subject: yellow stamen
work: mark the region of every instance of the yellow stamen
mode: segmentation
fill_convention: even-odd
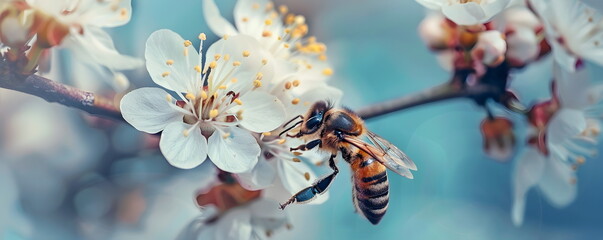
[[[284,48],[288,48],[291,46],[287,43],[283,44]]]
[[[121,8],[120,11],[120,17],[122,20],[126,20],[128,17],[128,10],[125,8]]]
[[[262,33],[262,36],[265,37],[270,37],[272,36],[272,32],[268,30],[264,30]]]
[[[271,136],[272,133],[270,132],[263,132],[262,135],[267,136]]]
[[[238,111],[237,110],[236,117],[239,121],[243,119],[242,114],[243,114],[243,110],[242,109]]]
[[[185,96],[186,99],[193,101],[197,98],[196,97],[195,95],[191,93],[187,93]]]
[[[217,63],[216,61],[212,61],[209,66],[209,68],[214,69],[216,67]]]
[[[259,80],[254,80],[253,84],[255,88],[258,88],[262,86],[262,82]]]
[[[188,137],[189,135],[189,131],[187,130],[185,130],[182,132],[183,136]]]
[[[224,61],[229,61],[230,57],[230,55],[229,54],[225,54],[223,57]]]
[[[227,86],[225,85],[220,85],[219,87],[218,85],[218,89],[222,90],[227,89]]]
[[[290,102],[295,105],[299,103],[300,101],[300,99],[299,98],[295,98]]]
[[[248,22],[249,19],[247,17],[243,17],[242,20],[244,22]]]
[[[237,78],[233,78],[232,77],[231,82],[234,83],[238,82],[238,79]]]
[[[304,175],[305,178],[308,182],[310,179],[310,174],[307,172],[305,172]]]
[[[298,158],[293,158],[292,161],[295,162],[300,162],[302,161]],[[297,152],[296,151],[296,153],[297,153]]]
[[[200,33],[198,37],[199,39],[204,41],[204,40],[208,39],[207,38],[205,33]]]
[[[286,82],[285,85],[285,89],[290,89],[292,85],[291,82]]]
[[[286,5],[283,5],[279,6],[279,12],[284,15],[285,14],[288,12],[288,7]]]
[[[214,58],[217,62],[220,58],[222,56],[219,54],[215,54],[214,57]]]
[[[287,140],[283,138],[281,139],[276,143],[280,144],[284,144],[286,141]]]
[[[250,56],[250,52],[246,50],[245,51],[244,50],[242,54],[243,56],[244,57],[249,57]]]
[[[218,116],[219,113],[217,109],[212,109],[209,114],[209,116],[210,118],[214,118]]]
[[[581,156],[577,158],[576,159],[577,164],[580,164],[581,165],[585,163],[585,158]]]
[[[333,70],[330,68],[326,68],[322,71],[323,75],[329,76],[333,74]]]
[[[223,37],[224,40],[228,40],[229,36],[228,34],[225,34]]]
[[[161,76],[164,77],[165,77],[169,76],[170,72],[163,72]]]
[[[272,20],[270,19],[266,19],[264,23],[266,24],[264,25],[271,25],[272,24]]]
[[[296,24],[304,24],[305,22],[305,17],[301,15],[297,15],[299,16],[296,16],[294,20]]]
[[[319,60],[324,61],[328,60],[327,59],[327,56],[323,54],[319,55]]]
[[[203,100],[207,99],[208,97],[208,96],[207,92],[203,91],[201,91],[201,94],[200,94]]]
[[[166,94],[166,99],[168,102],[172,102],[173,98],[172,97],[170,94]]]
[[[298,80],[294,80],[292,83],[292,84],[294,87],[298,87],[300,85],[300,81]]]
[[[253,3],[255,4],[252,4],[252,8],[255,9],[257,9],[261,6],[257,3]]]
[[[172,59],[166,61],[166,65],[173,65],[174,61],[175,60],[170,60]]]
[[[238,98],[234,100],[235,103],[239,105],[242,105],[243,104],[242,100],[241,100]]]
[[[262,72],[258,72],[256,75],[256,78],[257,80],[261,80],[263,77],[263,73]]]
[[[226,139],[230,137],[232,135],[230,134],[232,133],[228,132],[226,133],[225,133],[222,135],[223,139]]]
[[[238,61],[234,61],[233,64],[233,66],[240,66],[241,64],[242,63]]]
[[[191,46],[192,44],[192,42],[188,40],[187,39],[184,43],[184,46],[187,47]]]
[[[267,64],[268,60],[266,59],[262,59],[262,64],[265,65]]]
[[[294,152],[292,153],[296,156],[299,156],[303,154],[300,152]]]
[[[202,69],[201,70],[201,66],[197,65],[193,68],[199,73],[200,73]]]

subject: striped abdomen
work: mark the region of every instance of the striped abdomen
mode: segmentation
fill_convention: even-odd
[[[378,224],[384,215],[387,209],[389,200],[389,185],[386,171],[386,167],[377,161],[369,157],[363,158],[359,156],[355,161],[351,161],[351,163],[353,174],[353,182],[354,186],[353,191],[353,200],[357,210],[359,212],[368,220],[373,224]]]

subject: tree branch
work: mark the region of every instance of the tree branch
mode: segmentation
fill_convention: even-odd
[[[124,121],[124,120],[118,108],[112,100],[72,87],[35,75],[26,76],[12,73],[9,64],[3,60],[0,75],[0,88],[4,88],[36,96],[41,98],[49,102],[55,102],[70,107],[79,109],[91,114],[103,117]]]
[[[446,83],[428,89],[421,92],[376,104],[362,108],[356,111],[359,116],[366,120],[384,115],[401,110],[417,106],[440,101],[457,98],[483,99],[490,96],[494,96],[499,93],[497,88],[487,85],[479,85],[463,87],[450,83]]]

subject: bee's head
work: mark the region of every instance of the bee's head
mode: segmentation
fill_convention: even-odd
[[[316,132],[321,126],[324,120],[325,113],[332,108],[329,103],[323,101],[319,101],[314,104],[309,110],[304,118],[305,120],[302,126],[301,131],[305,134],[311,134]]]

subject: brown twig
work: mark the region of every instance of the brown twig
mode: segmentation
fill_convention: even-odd
[[[463,87],[449,83],[444,84],[433,87],[418,93],[379,103],[359,109],[356,112],[359,116],[366,120],[388,114],[394,112],[413,107],[426,104],[450,99],[459,98],[482,99],[490,96],[494,96],[499,93],[497,88],[487,85],[479,85]]]
[[[124,121],[119,109],[112,100],[69,86],[65,85],[37,75],[29,75],[29,76],[13,73],[9,62],[2,61],[0,71],[0,88],[13,90],[39,97],[49,102],[55,102],[70,107],[79,109],[91,114],[103,117]]]

